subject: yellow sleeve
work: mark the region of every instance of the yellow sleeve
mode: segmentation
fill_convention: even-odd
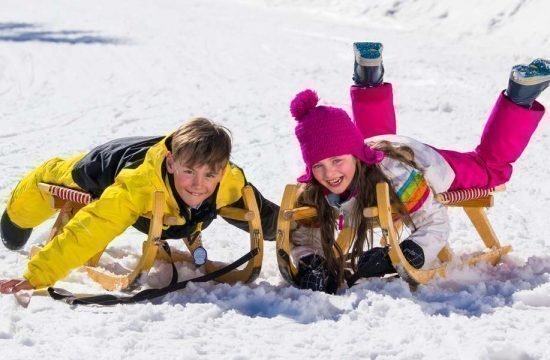
[[[116,183],[106,189],[99,199],[81,209],[64,228],[63,232],[57,236],[29,261],[27,271],[24,276],[34,288],[41,288],[51,286],[57,281],[65,277],[73,269],[81,266],[93,256],[102,251],[117,236],[134,223],[143,211],[143,206],[147,204],[147,200],[131,194],[123,183]]]

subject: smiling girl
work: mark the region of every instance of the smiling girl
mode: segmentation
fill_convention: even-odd
[[[407,137],[395,135],[396,126],[391,83],[383,83],[382,43],[355,43],[355,57],[354,85],[350,88],[355,125],[343,109],[326,106],[317,106],[318,96],[310,89],[296,95],[291,104],[291,114],[297,121],[295,132],[300,144],[306,171],[298,180],[302,184],[297,202],[299,206],[312,206],[317,208],[317,218],[312,222],[298,222],[291,234],[291,254],[298,267],[298,287],[334,293],[344,280],[342,252],[335,240],[335,233],[345,227],[353,228],[355,236],[350,254],[353,274],[347,278],[349,286],[359,277],[381,276],[395,271],[390,260],[387,248],[373,246],[372,232],[373,224],[363,216],[363,208],[376,206],[376,183],[385,182],[390,185],[390,201],[399,218],[408,229],[407,236],[402,237],[400,246],[406,259],[414,268],[430,268],[437,260],[437,255],[446,244],[450,229],[446,208],[436,200],[434,194],[441,192],[475,187],[490,188],[509,181],[512,171],[512,165],[521,155],[544,113],[544,107],[534,100],[550,83],[550,60],[538,59],[527,65],[514,66],[511,73],[508,89],[502,92],[487,122],[478,147],[474,151],[466,153],[437,149]]]

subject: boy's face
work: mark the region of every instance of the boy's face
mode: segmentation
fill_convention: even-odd
[[[174,182],[176,190],[181,199],[190,207],[198,207],[204,201],[212,195],[223,176],[225,167],[221,167],[217,170],[212,169],[207,165],[196,165],[192,167],[187,166],[174,162],[170,154],[168,154],[166,163],[168,172],[174,176]]]
[[[333,193],[340,194],[347,190],[351,183],[354,177],[356,169],[356,159],[351,155],[343,155],[325,159],[313,165],[311,170],[314,178],[323,186]]]

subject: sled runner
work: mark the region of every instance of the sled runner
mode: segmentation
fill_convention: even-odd
[[[151,220],[147,238],[143,243],[143,253],[135,268],[124,275],[118,275],[110,274],[96,267],[103,252],[97,254],[86,262],[85,269],[89,276],[107,290],[126,289],[138,278],[141,273],[149,271],[156,259],[172,262],[184,261],[193,263],[197,266],[203,268],[207,274],[218,272],[222,274],[214,279],[225,283],[248,282],[253,281],[260,273],[263,254],[263,238],[260,215],[253,190],[250,186],[245,186],[242,191],[245,209],[226,207],[219,209],[218,214],[223,217],[240,221],[247,221],[249,226],[251,251],[255,254],[242,270],[236,269],[226,272],[222,271],[225,267],[230,268],[231,264],[210,261],[206,257],[206,251],[202,245],[200,231],[195,233],[192,238],[183,239],[191,254],[179,251],[171,251],[167,245],[166,240],[161,239],[162,225],[175,225],[176,217],[164,216],[164,193],[156,190],[154,196],[152,213],[143,215]],[[42,192],[52,197],[52,205],[55,209],[59,209],[59,213],[50,233],[44,245],[51,241],[56,235],[62,232],[63,228],[80,209],[94,200],[88,193],[55,185],[40,183],[39,187]],[[39,252],[42,246],[35,246],[31,249],[30,258]]]
[[[442,193],[435,198],[446,206],[463,208],[482,240],[486,248],[484,252],[471,256],[464,260],[459,261],[453,259],[452,251],[446,246],[438,255],[441,265],[431,269],[415,269],[405,258],[399,245],[399,233],[402,225],[400,220],[393,221],[389,193],[389,185],[385,183],[378,183],[376,187],[377,206],[364,209],[363,216],[370,218],[377,222],[381,230],[381,246],[389,246],[389,254],[393,265],[401,278],[413,285],[429,283],[436,276],[445,277],[449,266],[473,265],[481,261],[494,265],[500,261],[501,257],[511,251],[511,246],[502,246],[499,241],[488,219],[485,209],[494,205],[492,193],[504,190],[504,186],[491,189],[472,189]],[[290,231],[293,222],[309,218],[314,218],[318,212],[312,207],[295,207],[298,185],[287,185],[284,193],[279,216],[276,242],[278,266],[283,278],[295,286],[297,278],[297,269],[290,256]],[[353,228],[344,228],[340,233],[336,241],[341,248],[344,256],[348,255],[352,244],[353,234]]]

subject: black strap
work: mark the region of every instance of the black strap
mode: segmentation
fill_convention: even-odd
[[[147,289],[131,296],[118,296],[107,294],[79,297],[66,290],[52,287],[48,288],[48,292],[51,297],[56,300],[60,300],[71,305],[105,305],[103,306],[122,304],[129,304],[152,299],[163,296],[171,292],[177,291],[185,288],[189,282],[207,282],[215,279],[235,269],[254,258],[259,252],[259,248],[255,248],[234,262],[226,266],[211,273],[191,279],[177,282],[177,271],[174,264],[172,263],[173,274],[172,279],[169,285],[163,288],[155,289]],[[169,246],[167,253],[170,254]],[[163,248],[166,249],[163,242]]]

